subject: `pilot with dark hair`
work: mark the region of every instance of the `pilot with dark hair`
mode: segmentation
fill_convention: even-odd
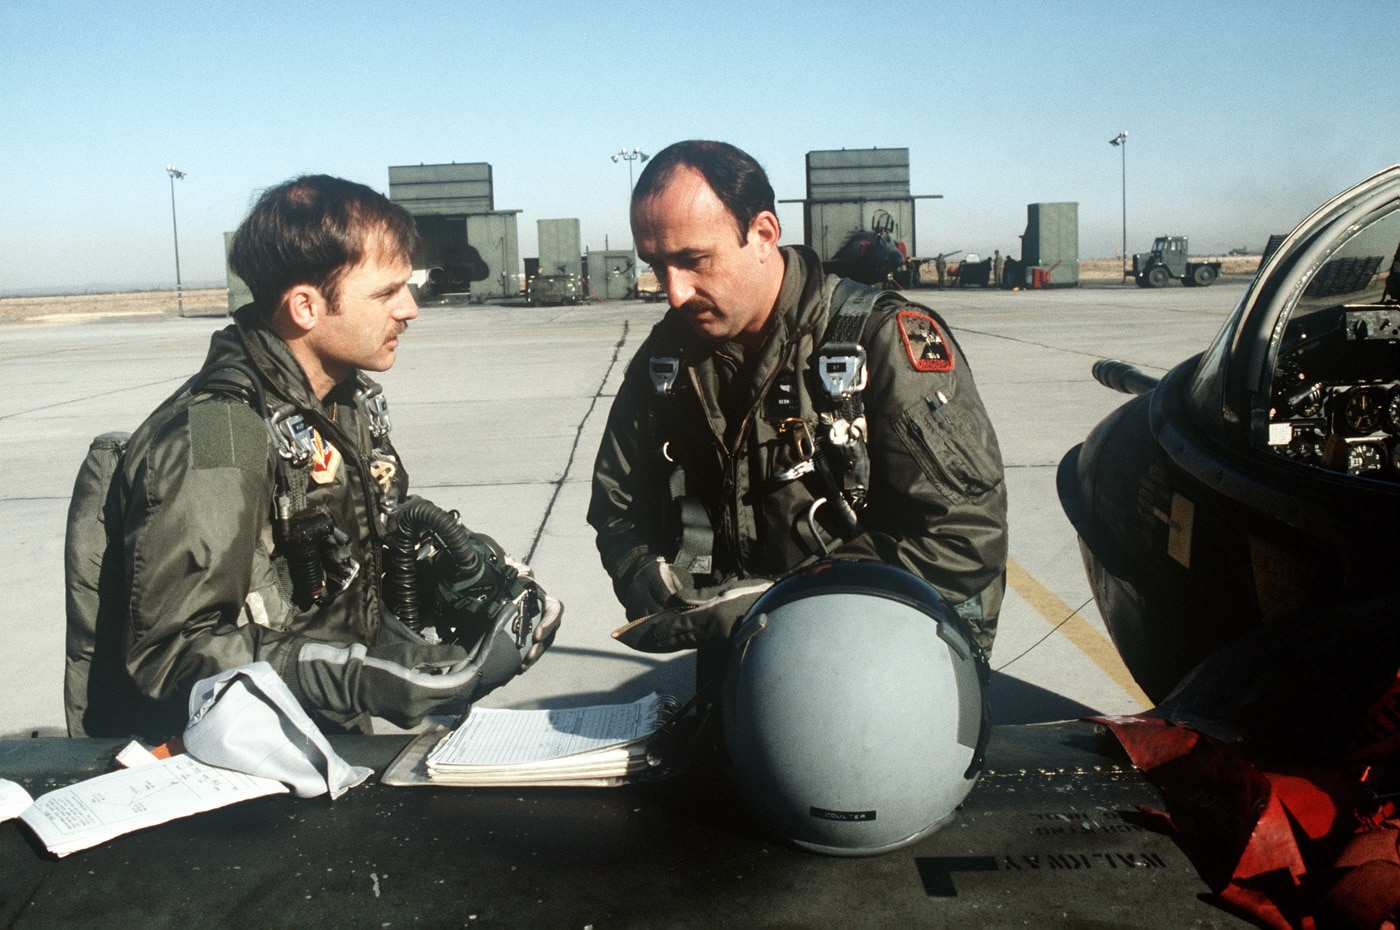
[[[407,499],[408,477],[390,440],[387,407],[377,384],[364,373],[390,369],[405,330],[419,311],[407,285],[419,236],[409,213],[368,186],[318,174],[296,178],[265,191],[233,237],[228,262],[254,295],[226,328],[214,334],[202,372],[157,408],[131,437],[114,480],[124,538],[108,545],[122,550],[124,568],[119,601],[119,616],[87,631],[75,629],[70,612],[70,669],[66,697],[70,734],[165,736],[183,731],[191,687],[207,676],[255,661],[267,661],[323,729],[370,731],[372,715],[409,727],[427,714],[461,711],[476,694],[521,670],[521,656],[492,672],[460,644],[431,644],[395,622],[381,585],[385,545]],[[562,609],[546,597],[548,618],[535,629],[541,651]],[[492,564],[504,556],[487,538],[471,536]],[[86,636],[92,637],[91,668],[73,666]]]
[[[909,570],[929,582],[968,620],[982,649],[990,651],[1003,595],[1007,552],[1006,491],[998,443],[962,351],[939,316],[896,295],[824,275],[817,254],[802,246],[782,246],[772,187],[755,159],[725,142],[689,141],[672,145],[650,160],[632,193],[631,221],[639,259],[652,266],[671,306],[637,351],[619,390],[597,455],[589,514],[603,563],[632,624],[615,634],[630,646],[655,652],[699,647],[700,679],[708,678],[733,626],[772,578],[825,556],[877,560]]]

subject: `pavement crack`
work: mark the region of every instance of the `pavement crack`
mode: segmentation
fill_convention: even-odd
[[[149,382],[145,382],[112,391],[106,391],[96,394],[70,398],[60,401],[0,415],[0,421],[64,408],[75,405],[83,405],[98,397],[108,397],[118,394],[142,390],[159,384],[168,383],[172,380],[167,378]]]
[[[526,564],[532,564],[539,544],[550,519],[557,500],[572,470],[577,454],[583,431],[595,410],[620,356],[622,348],[626,344],[630,328],[630,321],[624,319],[622,333],[614,348],[614,353],[597,387],[587,410],[577,426],[575,435],[565,467],[559,478],[553,482],[554,488],[532,540],[528,551],[524,560]]]

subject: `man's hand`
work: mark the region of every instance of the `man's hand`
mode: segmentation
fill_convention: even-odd
[[[646,652],[671,652],[697,647],[705,643],[724,641],[761,595],[773,582],[763,578],[732,579],[713,587],[683,590],[675,596],[682,603],[629,623],[612,634],[615,639],[635,649]]]
[[[521,673],[533,665],[553,642],[562,618],[564,607],[559,600],[550,596],[541,588],[538,593],[542,607],[542,613],[532,632],[530,644],[524,655],[520,668]]]
[[[660,557],[640,559],[624,576],[616,587],[629,619],[637,619],[678,605],[685,592],[693,592],[694,580],[690,573],[675,567]]]
[[[520,561],[506,555],[505,562],[516,571],[519,577],[526,579],[534,586],[541,608],[541,614],[532,631],[530,643],[523,656],[520,669],[521,673],[534,664],[552,643],[558,630],[563,615],[564,607],[559,600],[548,595],[535,579],[531,567]]]

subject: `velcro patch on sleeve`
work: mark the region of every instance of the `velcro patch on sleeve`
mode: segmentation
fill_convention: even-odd
[[[218,400],[209,400],[192,404],[188,411],[192,468],[199,469],[233,467],[256,473],[266,470],[268,435],[264,421],[246,405]]]
[[[953,356],[947,340],[938,323],[931,315],[913,310],[900,310],[896,316],[901,338],[909,359],[914,369],[923,372],[951,372],[954,367]]]

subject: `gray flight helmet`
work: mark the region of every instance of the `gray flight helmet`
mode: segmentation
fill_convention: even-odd
[[[823,561],[781,579],[753,606],[736,631],[722,686],[722,726],[736,784],[749,806],[781,836],[804,849],[837,856],[871,856],[912,844],[948,823],[980,775],[990,728],[986,695],[989,670],[964,621],[926,581],[880,562]]]

